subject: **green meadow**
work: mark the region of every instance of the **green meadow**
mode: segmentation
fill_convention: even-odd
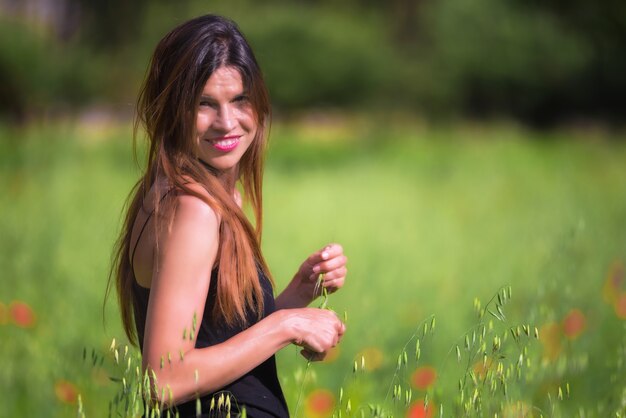
[[[280,290],[308,254],[330,242],[341,242],[349,259],[349,274],[344,289],[328,298],[328,306],[347,319],[347,332],[340,346],[326,362],[308,365],[293,346],[278,355],[279,372],[292,415],[312,417],[337,416],[496,416],[593,417],[626,416],[626,286],[623,267],[626,260],[626,143],[624,133],[589,127],[537,133],[509,123],[432,125],[392,116],[379,115],[368,117],[319,117],[273,124],[264,185],[264,251]],[[54,123],[17,129],[0,126],[0,417],[75,417],[79,409],[88,417],[124,416],[121,379],[128,365],[114,294],[103,308],[112,245],[119,230],[124,199],[140,173],[132,157],[131,124]],[[111,347],[113,337],[120,357],[117,365]]]

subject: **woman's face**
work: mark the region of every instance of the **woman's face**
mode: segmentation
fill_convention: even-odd
[[[197,111],[196,128],[196,137],[198,157],[205,163],[222,172],[231,172],[236,176],[239,161],[254,139],[257,127],[252,106],[249,100],[248,94],[244,89],[242,79],[238,69],[231,67],[219,67],[208,79],[201,94]]]

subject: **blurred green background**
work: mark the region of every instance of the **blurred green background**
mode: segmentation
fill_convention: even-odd
[[[86,105],[105,105],[116,113],[129,114],[151,50],[166,31],[189,17],[209,12],[226,14],[237,21],[249,37],[266,75],[275,108],[282,115],[309,108],[394,109],[417,111],[430,117],[470,116],[475,117],[510,117],[540,126],[549,126],[564,120],[598,118],[620,123],[626,105],[626,5],[620,0],[590,1],[452,0],[275,0],[260,2],[241,0],[224,1],[188,0],[179,1],[151,0],[94,2],[90,0],[3,0],[0,4],[0,113],[6,118],[19,120],[80,110]]]
[[[324,404],[344,409],[349,395],[354,416],[377,402],[395,416],[436,416],[443,405],[446,418],[464,415],[458,382],[477,372],[478,346],[462,351],[460,364],[454,350],[484,322],[471,307],[477,297],[484,307],[500,288],[512,285],[513,297],[504,308],[506,320],[497,320],[487,336],[508,335],[509,328],[525,323],[540,330],[540,341],[506,341],[497,361],[515,362],[522,352],[528,362],[519,381],[511,378],[509,392],[481,395],[483,409],[470,416],[626,416],[626,288],[624,268],[626,257],[626,135],[623,124],[626,83],[626,3],[617,1],[420,0],[218,1],[0,1],[0,359],[0,416],[76,416],[79,392],[86,417],[109,416],[124,367],[116,365],[109,349],[112,338],[125,345],[114,298],[102,309],[112,245],[119,230],[124,199],[140,173],[142,142],[138,166],[133,159],[131,122],[135,97],[152,49],[165,32],[188,18],[207,12],[222,13],[236,20],[251,42],[266,76],[275,112],[265,183],[265,232],[263,248],[280,289],[307,255],[330,241],[342,242],[350,259],[348,284],[328,302],[341,315],[348,313],[348,332],[335,357],[304,372],[305,364],[293,348],[279,354],[280,377],[293,415],[325,417]],[[396,359],[407,339],[433,314],[438,327],[422,338],[422,356],[396,371]],[[410,407],[384,400],[387,390],[396,382],[414,391]],[[366,372],[353,374],[353,361],[364,355]],[[426,369],[437,375],[424,385],[416,376]],[[413,408],[428,396],[430,409],[421,415]],[[572,392],[561,401],[557,392],[568,384]],[[338,389],[346,389],[340,404]]]

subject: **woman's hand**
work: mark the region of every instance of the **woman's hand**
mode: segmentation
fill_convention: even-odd
[[[303,348],[300,353],[309,360],[314,361],[323,360],[327,352],[339,343],[345,331],[346,327],[333,311],[324,309],[310,308],[302,308],[279,311],[285,318],[282,325],[286,326],[292,336],[292,343]]]
[[[285,290],[276,300],[278,308],[293,308],[306,306],[314,299],[322,294],[322,286],[328,293],[332,293],[343,287],[347,273],[346,263],[348,258],[344,255],[342,246],[334,243],[326,246],[310,255],[302,264]],[[321,274],[321,283],[317,284],[319,279]]]
[[[347,271],[346,264],[348,258],[344,255],[342,246],[338,244],[330,244],[310,255],[301,265],[294,279],[300,281],[302,285],[309,287],[313,284],[313,291],[317,286],[317,282],[320,274],[323,274],[322,286],[326,289],[328,293],[332,293],[341,288],[344,284]],[[312,294],[313,299],[321,294],[321,288],[317,294]]]

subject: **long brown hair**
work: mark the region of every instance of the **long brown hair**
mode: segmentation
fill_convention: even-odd
[[[217,299],[212,316],[231,325],[235,323],[246,324],[246,314],[249,309],[261,315],[263,310],[263,296],[258,277],[258,268],[272,280],[260,249],[260,241],[262,230],[262,181],[267,128],[270,120],[269,98],[260,68],[248,43],[234,22],[220,16],[206,15],[185,22],[168,33],[156,47],[138,99],[135,123],[135,139],[140,125],[145,129],[149,143],[146,170],[129,195],[124,225],[114,250],[111,274],[115,281],[124,329],[131,343],[137,343],[133,312],[136,296],[133,289],[134,275],[129,253],[133,227],[137,214],[146,203],[154,207],[156,222],[163,226],[172,221],[177,193],[170,193],[161,201],[168,189],[198,197],[211,206],[221,220],[219,236]],[[217,177],[218,173],[200,162],[195,155],[195,121],[200,96],[206,82],[214,71],[223,66],[234,67],[240,72],[246,93],[249,97],[257,123],[256,136],[239,162],[239,172],[245,201],[251,206],[255,220],[254,228]],[[195,192],[189,185],[190,181],[203,186],[208,192],[208,198]],[[146,202],[147,193],[152,186],[155,191],[151,202]]]

